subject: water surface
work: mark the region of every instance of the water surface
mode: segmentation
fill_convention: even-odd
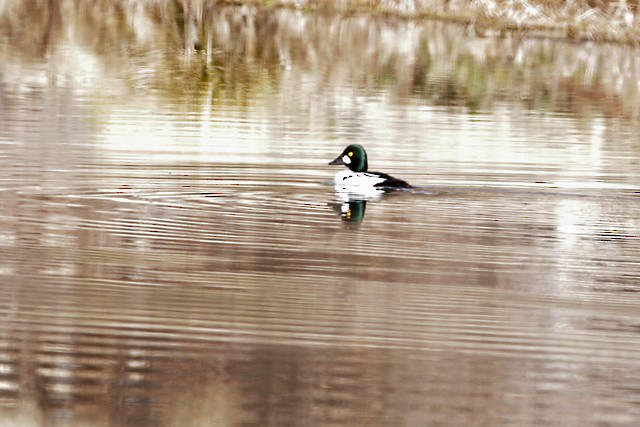
[[[2,9],[0,128],[0,256],[2,327],[0,331],[0,403],[3,425],[295,425],[507,425],[636,425],[640,416],[640,242],[640,205],[637,50],[627,46],[574,44],[542,39],[478,39],[464,27],[440,23],[218,6],[195,11],[101,3],[86,7],[73,2],[24,14],[19,2],[7,2]],[[419,188],[370,200],[344,200],[329,184],[336,169],[326,164],[352,142],[368,149],[370,167],[407,180]]]

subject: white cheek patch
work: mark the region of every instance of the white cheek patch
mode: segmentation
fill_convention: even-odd
[[[347,165],[349,165],[351,162],[351,158],[349,156],[345,155],[342,157],[342,161]]]

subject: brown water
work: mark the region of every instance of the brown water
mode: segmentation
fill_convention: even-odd
[[[640,159],[637,49],[612,45],[579,45],[541,39],[477,39],[461,26],[360,16],[308,15],[300,11],[220,7],[191,10],[101,2],[24,3],[3,2],[0,20],[0,256],[0,425],[25,426],[298,426],[551,425],[572,426],[637,425],[640,421]],[[367,147],[370,167],[409,180],[418,189],[371,200],[342,200],[329,183],[337,169],[327,165],[350,142]]]

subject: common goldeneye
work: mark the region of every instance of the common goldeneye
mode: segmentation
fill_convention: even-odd
[[[384,191],[389,191],[397,189],[408,189],[413,187],[404,180],[395,178],[387,174],[378,172],[368,172],[367,156],[363,147],[357,144],[353,144],[346,147],[340,156],[329,163],[329,165],[346,165],[350,170],[338,172],[335,176],[334,181],[334,185],[342,187],[347,190],[372,189]]]

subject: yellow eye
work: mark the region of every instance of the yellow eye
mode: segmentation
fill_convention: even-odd
[[[349,152],[348,155],[350,157],[354,156],[353,155],[353,152]]]

